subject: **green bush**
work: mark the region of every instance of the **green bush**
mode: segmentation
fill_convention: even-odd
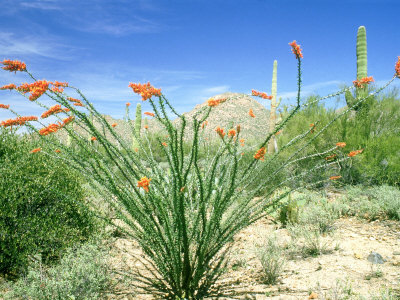
[[[86,244],[76,249],[69,249],[58,265],[45,269],[39,262],[35,266],[29,268],[27,275],[20,279],[15,284],[11,286],[11,291],[5,295],[5,299],[30,299],[41,300],[64,299],[86,300],[93,299],[99,299],[102,294],[108,287],[110,283],[110,275],[108,266],[106,262],[106,252],[95,244]]]
[[[399,186],[400,170],[400,103],[397,89],[382,95],[368,98],[368,104],[356,113],[343,116],[337,120],[329,127],[304,150],[304,154],[315,152],[316,149],[328,149],[337,142],[344,142],[348,145],[340,151],[345,155],[353,150],[364,149],[363,154],[338,164],[342,177],[341,182],[347,184],[360,184],[369,185],[386,184]],[[336,110],[325,108],[323,104],[313,103],[317,96],[311,96],[305,101],[311,104],[303,108],[288,124],[283,133],[278,139],[278,145],[283,145],[296,136],[307,130],[311,124],[315,124],[315,131],[309,134],[310,139],[322,129],[326,124],[347,107]],[[304,180],[311,183],[336,174],[330,167],[309,174]],[[322,157],[315,157],[299,161],[296,165],[297,173],[308,169],[315,164],[315,160]]]
[[[27,268],[29,257],[38,256],[46,263],[59,256],[63,249],[89,237],[95,226],[94,219],[84,201],[85,194],[78,174],[74,172],[65,164],[42,152],[30,153],[32,149],[40,147],[40,143],[29,139],[29,136],[22,137],[7,130],[1,130],[0,135],[0,268],[0,273],[17,276]]]
[[[380,218],[387,218],[396,220],[400,220],[400,191],[398,188],[385,185],[366,188],[359,186],[351,187],[347,188],[346,195],[338,199],[338,204],[341,205],[341,215],[352,215],[361,217],[370,220],[374,220]]]

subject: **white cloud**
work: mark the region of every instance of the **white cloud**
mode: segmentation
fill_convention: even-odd
[[[301,91],[301,97],[307,96],[317,92],[318,89],[322,89],[330,87],[334,87],[336,88],[343,82],[341,81],[336,80],[332,80],[330,81],[323,82],[319,82],[312,84],[302,86]],[[285,99],[297,97],[297,91],[292,91],[288,92],[278,93],[278,97],[282,97],[282,99]]]
[[[35,55],[49,58],[53,58],[66,60],[71,58],[61,53],[61,49],[65,47],[65,46],[56,42],[50,37],[44,38],[40,36],[27,35],[23,36],[17,36],[10,32],[0,32],[0,52],[3,56],[26,55]],[[68,50],[73,50],[71,46]]]
[[[228,91],[230,87],[226,85],[221,85],[223,86],[219,86],[204,88],[200,93],[200,94],[204,94],[212,96],[216,94],[220,94]]]
[[[20,5],[25,8],[29,8],[47,10],[61,10],[62,8],[59,4],[59,2],[55,0],[39,0],[37,1],[32,1],[28,2],[24,1],[25,2],[20,2]]]

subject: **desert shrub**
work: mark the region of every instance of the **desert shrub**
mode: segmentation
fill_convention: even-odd
[[[386,185],[381,186],[369,187],[356,186],[346,188],[346,194],[337,200],[337,204],[334,206],[340,206],[340,213],[343,215],[347,215],[358,216],[370,220],[374,220],[380,218],[387,218],[396,220],[400,220],[400,189]]]
[[[99,299],[107,288],[110,286],[111,279],[108,265],[106,260],[107,256],[106,251],[100,245],[92,244],[83,244],[82,246],[69,248],[58,264],[49,268],[44,266],[39,262],[34,265],[29,267],[27,274],[12,285],[10,291],[5,295],[5,299],[34,299],[41,300],[64,299],[73,299],[80,300]]]
[[[67,165],[56,159],[41,153],[29,153],[32,149],[40,147],[40,143],[19,136],[7,130],[0,130],[0,137],[0,273],[16,275],[27,267],[29,256],[40,255],[45,263],[57,257],[61,251],[79,241],[84,240],[90,235],[94,228],[94,220],[84,201],[85,193],[81,186],[81,180],[76,172],[72,171]]]
[[[316,139],[312,142],[307,151],[311,152],[323,148],[332,141],[341,142],[346,142],[347,146],[343,149],[345,153],[358,149],[364,149],[363,155],[353,159],[357,162],[345,161],[339,163],[342,177],[341,182],[345,184],[358,184],[371,185],[382,184],[399,185],[400,171],[399,149],[400,145],[400,104],[398,90],[394,89],[383,95],[369,96],[367,104],[355,113],[339,118]],[[311,124],[315,124],[315,131],[325,126],[331,119],[339,114],[343,109],[338,110],[327,108],[322,104],[314,103],[316,96],[311,96],[305,101],[311,105],[305,106],[288,124],[282,135],[278,140],[279,146],[284,144]],[[330,169],[321,169],[320,172],[315,172],[304,178],[306,182],[316,181],[330,175]],[[298,171],[309,169],[315,162],[315,157],[297,162]]]
[[[312,225],[316,227],[321,234],[324,234],[333,231],[334,227],[334,223],[337,218],[340,217],[340,213],[335,209],[335,205],[333,203],[329,203],[325,197],[318,193],[306,190],[302,191],[303,192],[294,193],[288,197],[288,198],[281,207],[279,211],[279,221],[285,226],[289,224]]]
[[[284,251],[281,246],[277,242],[276,237],[269,237],[264,245],[257,246],[257,255],[260,261],[263,270],[262,275],[263,279],[266,284],[275,284],[282,272],[285,261],[284,255]]]
[[[291,240],[290,244],[288,246],[288,253],[291,258],[297,255],[301,255],[302,257],[315,256],[330,253],[333,249],[332,245],[332,241],[327,239],[321,235],[318,225],[308,224],[289,224],[287,227]]]

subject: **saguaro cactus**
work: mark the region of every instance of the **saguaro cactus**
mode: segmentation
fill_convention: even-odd
[[[134,151],[138,151],[139,147],[139,140],[140,136],[142,119],[141,109],[141,105],[139,102],[136,107],[136,113],[135,118],[134,131],[132,135],[132,148]]]
[[[366,34],[366,30],[364,26],[360,26],[358,29],[357,38],[356,50],[357,60],[357,80],[362,78],[367,77],[367,47]],[[357,98],[361,98],[366,96],[368,92],[368,87],[367,86],[361,87],[356,88],[356,98],[351,94],[349,90],[345,95],[346,102],[349,107],[353,106],[357,102]],[[359,108],[354,108],[357,109]]]
[[[274,60],[273,67],[272,85],[271,92],[272,97],[271,102],[270,116],[269,123],[269,129],[271,133],[274,130],[276,123],[277,118],[276,113],[277,108],[280,103],[280,99],[277,103],[277,60]],[[276,141],[274,136],[270,141],[268,145],[268,153],[270,154],[274,153],[275,149],[277,152]]]

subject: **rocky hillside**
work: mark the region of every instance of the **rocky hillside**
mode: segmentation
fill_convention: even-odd
[[[207,120],[208,122],[204,129],[206,138],[213,139],[218,137],[215,130],[218,126],[225,129],[225,133],[231,128],[235,128],[239,123],[241,127],[241,137],[247,139],[260,139],[266,136],[268,129],[269,111],[259,102],[252,97],[244,94],[234,93],[225,93],[212,97],[215,99],[227,98],[227,101],[213,108]],[[129,125],[126,121],[112,118],[106,114],[105,118],[110,124],[117,123],[116,129],[129,143],[131,140],[131,130]],[[207,102],[195,106],[193,110],[183,114],[186,118],[188,122],[185,132],[185,138],[190,139],[193,134],[191,129],[192,119],[198,111],[207,106]],[[163,133],[163,128],[157,119],[149,118],[148,123],[148,131],[151,133]],[[75,123],[74,128],[84,136],[89,137],[88,133],[84,133]],[[176,119],[172,122],[178,127],[180,123],[180,119]],[[59,133],[62,139],[66,138],[65,130]],[[142,119],[142,134],[147,130],[144,128],[144,119]],[[249,115],[249,109],[253,110],[255,117]],[[99,123],[95,122],[96,127],[102,131]],[[111,136],[106,136],[112,140]],[[131,113],[134,115],[134,111]]]

